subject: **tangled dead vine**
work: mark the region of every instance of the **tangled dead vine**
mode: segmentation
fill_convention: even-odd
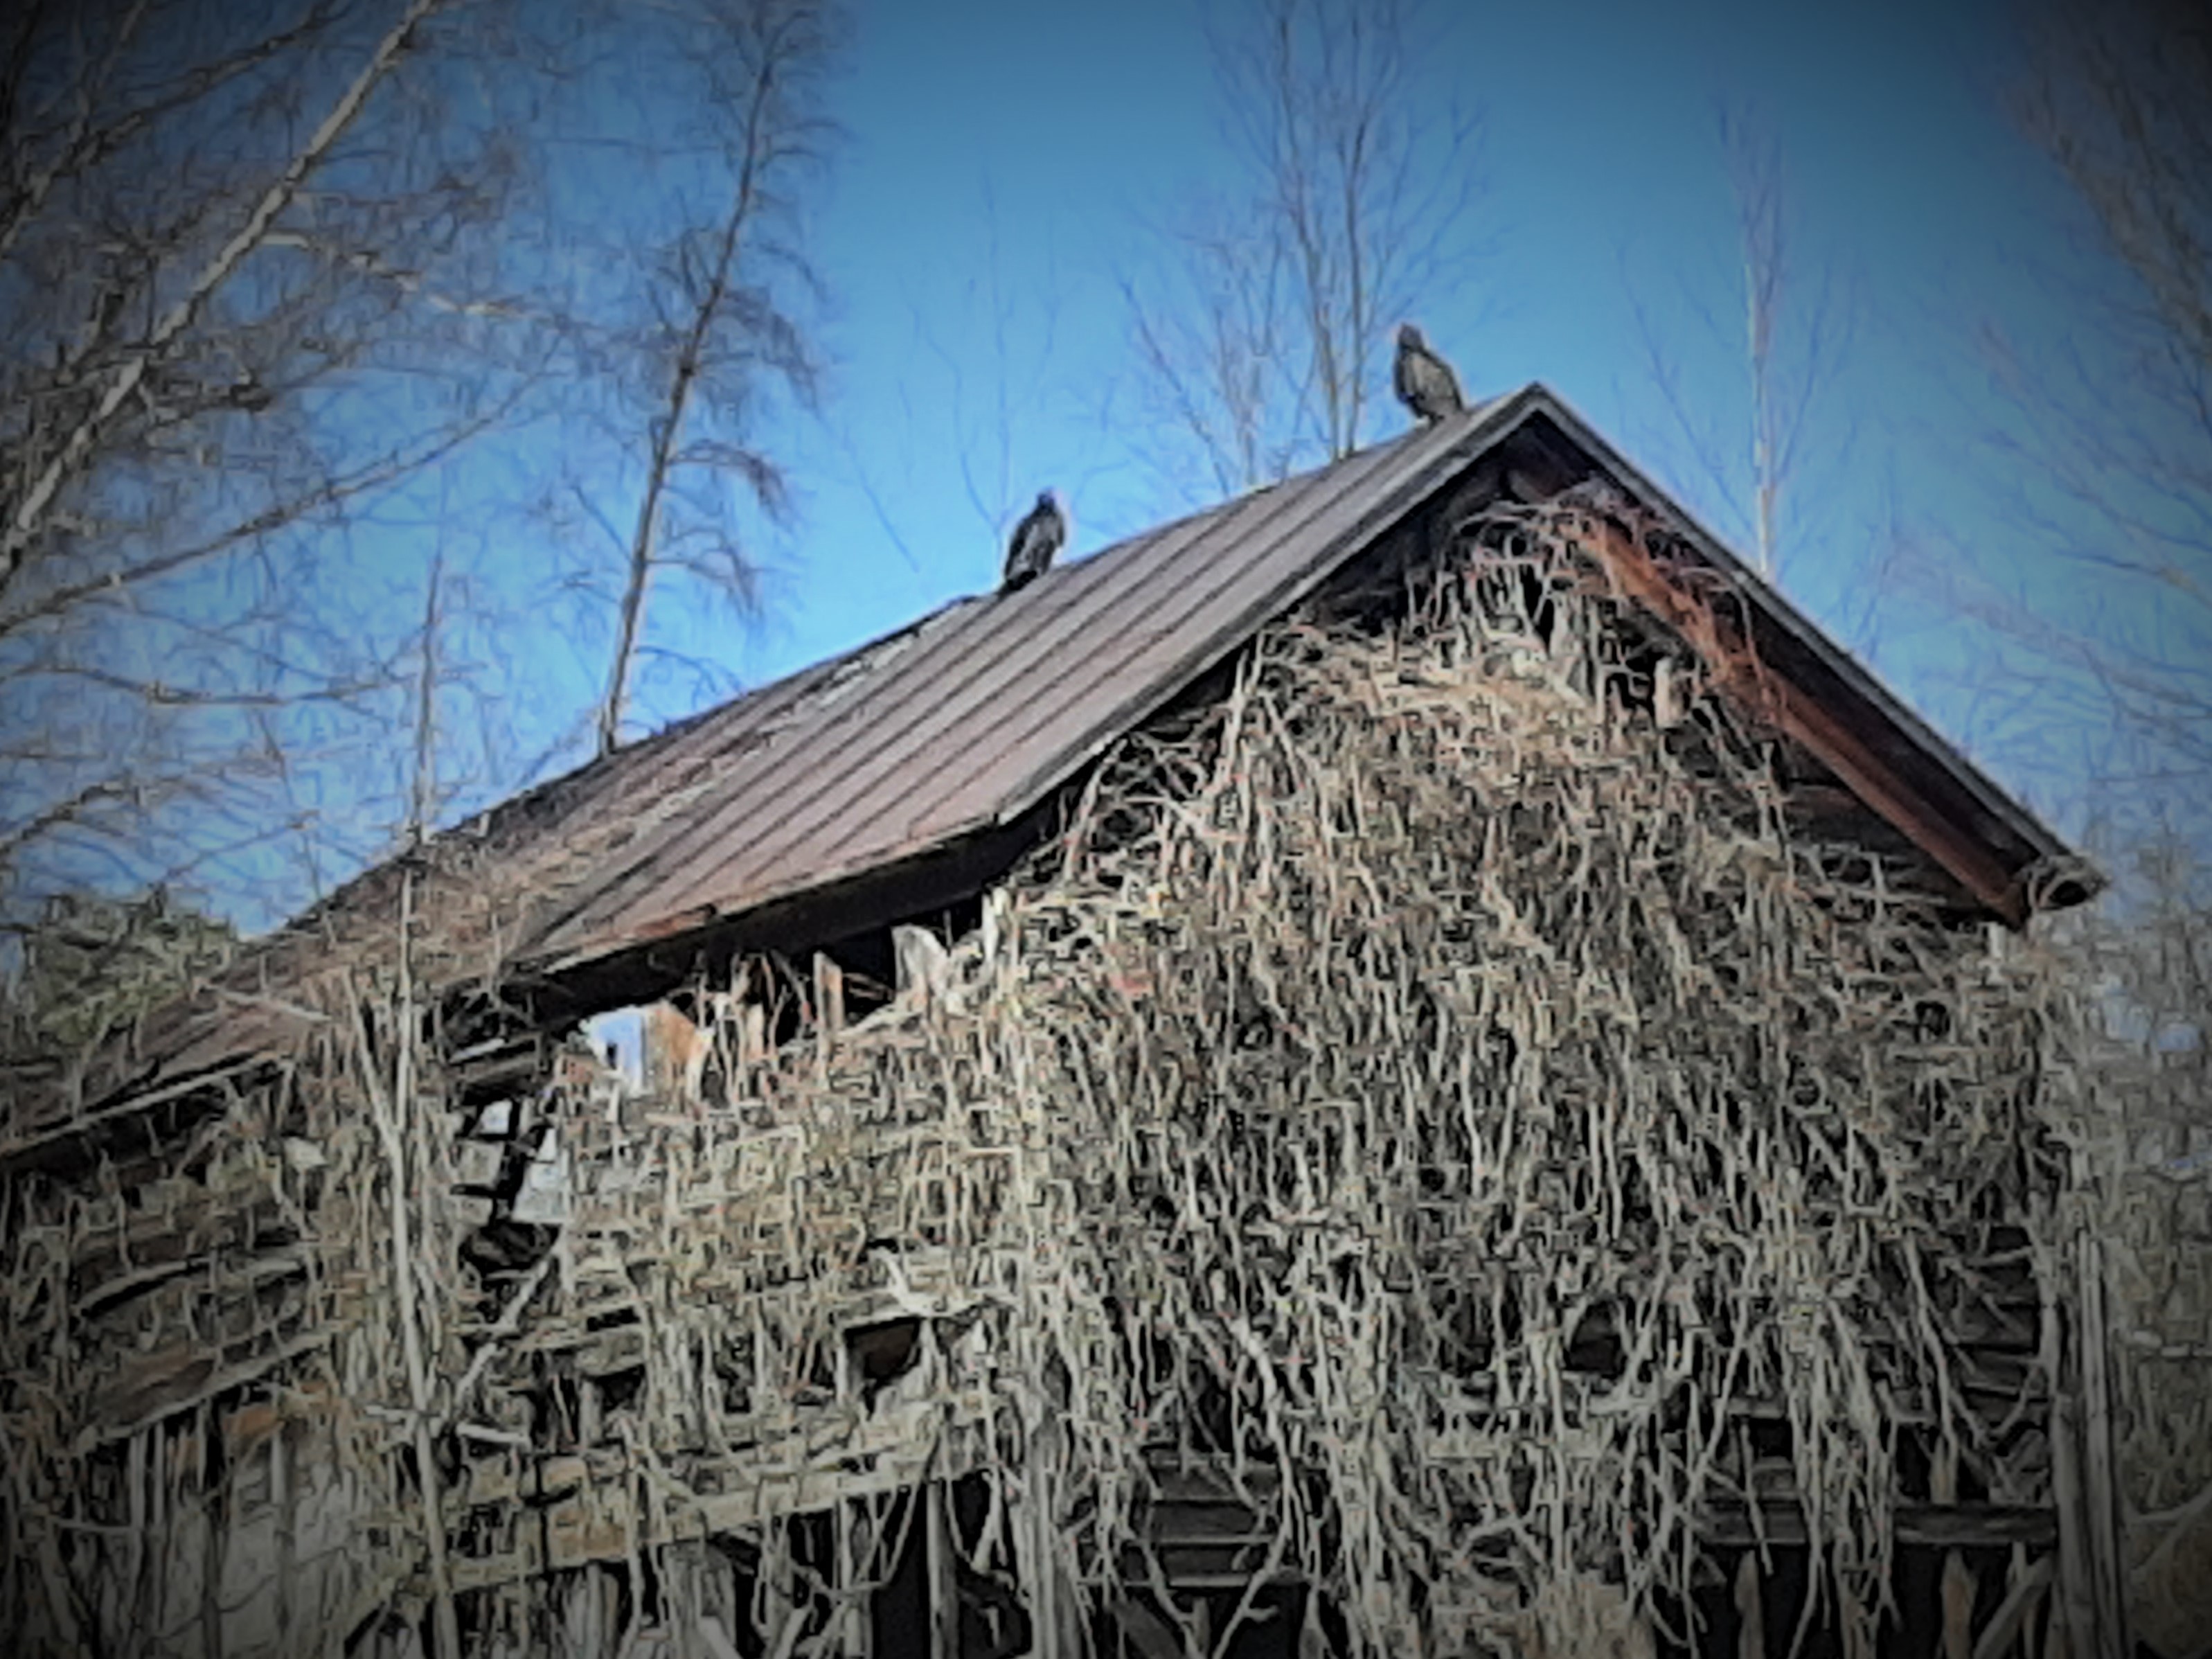
[[[749,1618],[787,1656],[832,1650],[856,1594],[891,1571],[915,1516],[897,1483],[980,1471],[994,1495],[969,1565],[1036,1586],[1045,1551],[1086,1605],[1110,1602],[1130,1564],[1165,1586],[1145,1522],[1164,1451],[1224,1465],[1262,1525],[1257,1565],[1322,1590],[1352,1652],[1589,1652],[1640,1627],[1676,1638],[1707,1557],[1700,1516],[1785,1484],[1802,1498],[1823,1601],[1855,1654],[1875,1652],[1907,1432],[1945,1487],[2045,1502],[2045,1462],[1969,1399],[1972,1326],[2008,1249],[2063,1184],[2040,1071],[2053,999],[2032,957],[1999,957],[1863,856],[1792,831],[1768,742],[1694,682],[1668,709],[1626,605],[1593,579],[1551,515],[1488,517],[1392,625],[1294,618],[1261,633],[1218,702],[1153,723],[1105,757],[1060,836],[1016,871],[921,999],[764,1048],[754,978],[721,994],[704,1097],[631,1103],[555,1091],[574,1200],[550,1268],[490,1313],[441,1266],[394,1283],[395,1195],[418,1195],[411,1236],[454,1260],[434,1089],[373,1085],[406,1025],[330,1024],[288,1079],[329,1133],[323,1208],[299,1218],[353,1486],[392,1547],[337,1630],[428,1559],[440,1602],[496,1582],[460,1509],[439,1498],[423,1437],[465,1417],[527,1441],[531,1413],[511,1408],[549,1355],[627,1323],[643,1384],[599,1431],[628,1448],[642,1540],[671,1583],[686,1522],[742,1489],[805,1496],[772,1449],[820,1409],[858,1308],[922,1308],[931,1316],[920,1362],[866,1408],[932,1449],[867,1502],[842,1580],[792,1556],[787,1531],[747,1522],[757,1566]],[[1745,1413],[1787,1422],[1786,1460],[1751,1447]]]
[[[1381,631],[1293,622],[1261,635],[1218,704],[1125,742],[1097,774],[1069,830],[1015,878],[999,938],[961,947],[945,997],[768,1061],[736,1090],[779,1124],[790,1163],[720,1217],[761,1246],[741,1292],[781,1309],[782,1352],[830,1339],[830,1304],[810,1294],[884,1234],[936,1248],[993,1334],[984,1383],[1024,1399],[995,1451],[1048,1458],[1072,1567],[1095,1591],[1142,1537],[1146,1446],[1225,1456],[1240,1471],[1295,1473],[1269,1488],[1270,1563],[1326,1589],[1361,1654],[1577,1638],[1571,1586],[1607,1582],[1635,1619],[1679,1621],[1699,1565],[1698,1515],[1779,1474],[1803,1495],[1825,1595],[1852,1651],[1870,1653],[1887,1585],[1899,1419],[1915,1417],[1937,1466],[2027,1499],[2043,1472],[2000,1449],[1964,1395],[1966,1328],[1999,1226],[2023,1220],[2060,1181],[2036,1092],[2045,990],[1917,899],[1794,836],[1759,744],[1711,701],[1670,732],[1625,701],[1618,603],[1572,570],[1546,520],[1489,522],[1472,566],[1427,583],[1410,624]],[[1788,1468],[1754,1466],[1738,1416],[1743,1407],[1779,1412],[1790,1426]],[[1596,1329],[1614,1355],[1594,1370],[1569,1352]]]

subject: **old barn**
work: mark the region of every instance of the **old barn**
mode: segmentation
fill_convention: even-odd
[[[19,1093],[1,1146],[11,1335],[0,1381],[9,1516],[0,1618],[39,1654],[876,1655],[2041,1655],[2123,1652],[2105,1367],[2049,1045],[2064,1004],[2023,929],[2094,890],[2086,866],[1537,386],[925,620],[611,755],[373,870],[95,1059]]]

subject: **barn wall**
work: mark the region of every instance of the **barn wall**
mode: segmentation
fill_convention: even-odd
[[[401,980],[320,987],[317,1038],[127,1202],[48,1185],[13,1240],[32,1343],[7,1407],[40,1512],[4,1586],[34,1652],[71,1650],[69,1619],[144,1612],[173,1648],[409,1644],[646,1642],[801,1658],[874,1640],[870,1594],[908,1595],[920,1523],[934,1652],[1024,1628],[1032,1651],[1072,1656],[1177,1630],[1210,1647],[1293,1586],[1301,1642],[1353,1654],[1425,1651],[1480,1632],[1502,1652],[1639,1652],[1686,1638],[1677,1613],[1738,1566],[1744,1529],[1796,1514],[1844,1653],[1875,1651],[1901,1547],[1935,1551],[1934,1596],[1971,1638],[2008,1596],[1970,1567],[2000,1544],[2010,1574],[2061,1554],[2049,1404],[2081,1371],[2057,1346],[2075,1294],[2048,1266],[2074,1247],[2043,1077],[2051,989],[2033,951],[1999,952],[1878,858],[1795,828],[1761,738],[1693,685],[1662,707],[1610,597],[1563,572],[1537,525],[1510,523],[1389,635],[1285,624],[1253,646],[1219,705],[1180,711],[1110,754],[1058,839],[988,896],[972,936],[899,941],[896,998],[859,1018],[836,962],[726,963],[696,989],[702,1049],[641,1095],[546,1034],[496,1086],[436,1052],[431,1012]],[[297,1437],[278,1505],[266,1447],[116,1482],[73,1437],[264,1407]],[[192,1267],[85,1314],[86,1285],[143,1272],[149,1254]],[[222,1495],[222,1594],[210,1613],[198,1492]],[[975,1515],[929,1515],[909,1494],[956,1482]],[[161,1540],[151,1589],[130,1550]],[[56,1403],[26,1433],[31,1384]],[[2039,1632],[2065,1597],[2027,1599]]]

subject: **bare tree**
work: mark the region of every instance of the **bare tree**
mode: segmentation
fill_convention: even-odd
[[[2022,128],[2072,192],[2093,260],[2051,277],[2069,311],[2067,337],[2039,346],[1992,332],[1990,365],[2010,397],[2011,419],[1995,436],[1997,477],[2027,544],[2057,555],[2032,587],[2008,584],[1996,618],[2047,659],[2044,670],[2100,708],[2112,779],[2160,799],[2185,789],[2198,798],[2212,781],[2212,19],[2185,0],[2037,0],[2026,10],[2031,58],[2013,103]]]
[[[1762,110],[1741,100],[1721,105],[1716,122],[1719,149],[1735,212],[1741,329],[1724,324],[1717,309],[1692,302],[1713,335],[1741,340],[1742,404],[1686,386],[1651,313],[1639,295],[1634,301],[1650,371],[1692,471],[1712,498],[1710,504],[1745,538],[1761,577],[1778,582],[1788,555],[1812,532],[1799,491],[1808,439],[1818,431],[1836,455],[1845,438],[1821,419],[1849,345],[1852,308],[1832,265],[1808,263],[1795,236],[1795,202],[1779,135]],[[1733,406],[1744,410],[1740,438],[1729,432],[1734,420],[1711,412]]]
[[[418,669],[415,694],[415,731],[405,834],[410,844],[418,845],[427,837],[434,821],[438,785],[437,758],[437,694],[440,678],[441,605],[444,564],[442,555],[433,560],[426,584]]]
[[[1780,148],[1771,130],[1753,126],[1736,112],[1723,111],[1721,121],[1722,140],[1738,211],[1746,305],[1746,357],[1752,392],[1752,466],[1755,557],[1760,574],[1771,582],[1777,574],[1777,526],[1780,491],[1793,458],[1795,428],[1784,434],[1777,392],[1775,335],[1782,308],[1788,268]]]
[[[155,879],[276,831],[271,740],[293,710],[356,707],[392,682],[381,645],[333,594],[342,526],[498,420],[505,406],[478,345],[502,316],[480,233],[495,221],[507,169],[497,120],[456,112],[455,55],[479,46],[489,12],[454,0],[110,0],[89,5],[30,0],[0,34],[0,907],[19,915],[53,884]]]
[[[2059,930],[2100,1029],[2081,1056],[2089,1111],[2080,1140],[2101,1204],[2091,1213],[2113,1272],[2114,1376],[2122,1404],[2115,1446],[2129,1551],[2129,1614],[2144,1645],[2182,1652],[2201,1639],[2212,1601],[2188,1565],[2212,1514],[2212,1466],[2201,1431],[2208,1404],[2200,1327],[2185,1324],[2209,1265],[2203,1232],[2212,1127],[2212,15],[2191,0],[2022,0],[2028,58],[2011,111],[2071,197],[2072,222],[2036,259],[2062,324],[2043,338],[1988,329],[1986,362],[2008,407],[1992,428],[1988,483],[2015,534],[1958,579],[2016,655],[1996,690],[2020,707],[2016,725],[2046,754],[2057,731],[2076,733],[2115,884],[2105,903]]]
[[[716,126],[706,184],[684,203],[684,221],[664,243],[645,286],[650,322],[608,343],[624,356],[633,393],[623,406],[644,429],[631,527],[622,534],[585,485],[574,485],[574,498],[623,556],[616,632],[595,724],[600,754],[617,746],[648,635],[647,598],[657,574],[672,569],[744,608],[752,601],[759,567],[733,527],[732,485],[773,520],[784,513],[788,497],[782,470],[754,438],[759,412],[772,388],[811,403],[816,385],[816,362],[793,307],[815,287],[799,245],[801,185],[819,161],[829,125],[821,104],[844,33],[843,16],[831,0],[699,0],[674,37],[704,82],[702,106]]]
[[[1447,280],[1464,270],[1476,127],[1472,118],[1424,86],[1420,73],[1433,21],[1418,0],[1263,0],[1253,9],[1212,19],[1210,34],[1226,131],[1242,175],[1230,193],[1195,202],[1157,234],[1161,252],[1154,271],[1122,277],[1146,403],[1167,445],[1193,457],[1215,489],[1225,494],[1279,478],[1299,465],[1345,456],[1370,435],[1387,371],[1390,324],[1419,304],[1443,298]]]

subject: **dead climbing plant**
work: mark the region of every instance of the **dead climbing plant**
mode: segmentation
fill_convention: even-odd
[[[817,987],[744,970],[720,991],[698,1097],[625,1101],[557,1084],[545,1097],[571,1200],[551,1255],[495,1308],[452,1276],[460,1237],[436,1079],[414,1049],[406,983],[351,985],[256,1109],[307,1267],[295,1310],[380,1547],[314,1617],[344,1632],[404,1589],[450,1629],[471,1596],[512,1596],[530,1559],[445,1461],[462,1425],[492,1446],[533,1445],[528,1395],[584,1347],[620,1345],[639,1382],[572,1441],[624,1449],[632,1560],[675,1586],[711,1515],[752,1550],[750,1601],[713,1601],[711,1617],[763,1627],[790,1659],[832,1649],[920,1522],[900,1487],[980,1473],[989,1510],[959,1541],[970,1575],[1097,1609],[1125,1600],[1131,1566],[1195,1649],[1200,1626],[1166,1589],[1151,1522],[1164,1470],[1197,1459],[1224,1470],[1259,1519],[1246,1564],[1322,1591],[1353,1654],[1573,1651],[1673,1633],[1708,1559],[1699,1517],[1786,1483],[1804,1498],[1821,1596],[1855,1655],[1875,1652],[1905,1449],[2000,1501],[2046,1502],[2050,1471],[2038,1437],[2007,1431],[2042,1382],[1978,1375],[1975,1333],[2066,1174],[2047,1134],[2046,1035],[2061,1011],[2033,953],[1996,954],[1865,853],[1793,829],[1771,741],[1710,694],[1575,552],[1572,515],[1519,509],[1484,516],[1385,621],[1312,613],[1264,629],[1212,704],[1162,716],[1109,752],[1056,836],[1016,871],[919,994],[839,1030]],[[44,1440],[36,1401],[71,1398],[64,1345],[33,1329],[4,1424],[27,1492],[71,1491],[72,1454]],[[847,1333],[904,1312],[926,1326],[910,1366],[862,1389]],[[836,1571],[796,1556],[778,1513],[836,1505]],[[42,1594],[31,1577],[122,1548],[82,1530],[42,1554],[33,1539],[10,1606]],[[19,1322],[66,1321],[58,1290],[18,1295]],[[1203,1632],[1213,1651],[1259,1607],[1246,1595]],[[297,1168],[278,1121],[317,1125]],[[807,1485],[827,1448],[843,1486]],[[1786,1424],[1786,1455],[1752,1428]]]
[[[2030,957],[2001,958],[1864,855],[1792,833],[1765,740],[1695,689],[1662,720],[1621,603],[1573,556],[1563,520],[1538,511],[1487,517],[1391,626],[1291,621],[1259,636],[1218,704],[1153,725],[1109,755],[1060,837],[1017,873],[984,933],[956,948],[939,998],[735,1069],[723,1170],[780,1146],[772,1180],[700,1176],[729,1199],[713,1218],[670,1222],[757,1312],[723,1363],[755,1370],[829,1340],[871,1237],[928,1246],[978,1337],[960,1383],[1000,1402],[968,1455],[1011,1472],[1024,1451],[1045,1463],[1062,1565],[1096,1601],[1146,1536],[1149,1447],[1224,1459],[1266,1517],[1262,1560],[1325,1589],[1360,1654],[1572,1644],[1596,1595],[1674,1634],[1704,1560],[1697,1518],[1785,1480],[1804,1496],[1821,1591],[1852,1652],[1875,1651],[1905,1424],[1953,1483],[1966,1470],[1996,1498],[2039,1502],[2045,1467],[1969,1401],[1974,1324],[2023,1223],[2062,1182],[2038,1087],[2049,991]],[[1787,1456],[1753,1449],[1747,1419],[1786,1422]]]

